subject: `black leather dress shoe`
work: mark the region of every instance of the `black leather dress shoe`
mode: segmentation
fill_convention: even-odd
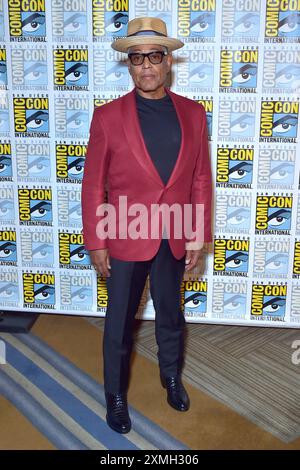
[[[131,422],[128,411],[127,401],[126,394],[122,393],[116,394],[112,394],[105,392],[106,401],[107,405],[107,411],[106,420],[108,425],[115,431],[119,433],[128,433],[131,428]]]
[[[163,387],[167,389],[167,400],[170,406],[179,411],[187,411],[190,406],[190,402],[189,397],[181,381],[180,377],[166,377],[161,376],[161,380]]]

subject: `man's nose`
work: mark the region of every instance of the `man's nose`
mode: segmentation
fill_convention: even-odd
[[[151,67],[152,65],[150,61],[149,57],[146,56],[144,57],[143,68],[149,68],[149,66]]]

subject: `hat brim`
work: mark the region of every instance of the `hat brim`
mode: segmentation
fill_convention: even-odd
[[[184,43],[178,39],[159,36],[148,36],[150,35],[144,36],[140,35],[133,37],[119,38],[112,42],[111,47],[115,50],[122,52],[127,53],[128,48],[134,46],[151,44],[155,44],[167,47],[169,52],[171,52],[184,46]]]

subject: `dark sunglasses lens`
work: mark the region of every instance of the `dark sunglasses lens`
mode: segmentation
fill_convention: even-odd
[[[161,63],[163,55],[163,53],[161,52],[154,52],[149,55],[149,56],[151,63],[156,64],[157,64]]]
[[[132,54],[130,57],[130,59],[133,65],[141,65],[143,61],[143,55],[141,54]]]

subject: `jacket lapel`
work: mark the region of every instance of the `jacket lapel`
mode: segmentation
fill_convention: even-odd
[[[129,146],[135,157],[143,169],[148,172],[149,176],[164,188],[165,186],[149,154],[143,138],[142,132],[136,107],[135,92],[135,87],[131,92],[124,96],[122,103],[122,119],[124,130]],[[166,188],[174,184],[187,161],[190,150],[189,146],[191,141],[188,137],[191,130],[189,126],[188,110],[186,108],[177,97],[177,95],[165,87],[165,90],[171,98],[177,113],[181,130],[181,144],[178,157],[170,177],[167,183]]]

